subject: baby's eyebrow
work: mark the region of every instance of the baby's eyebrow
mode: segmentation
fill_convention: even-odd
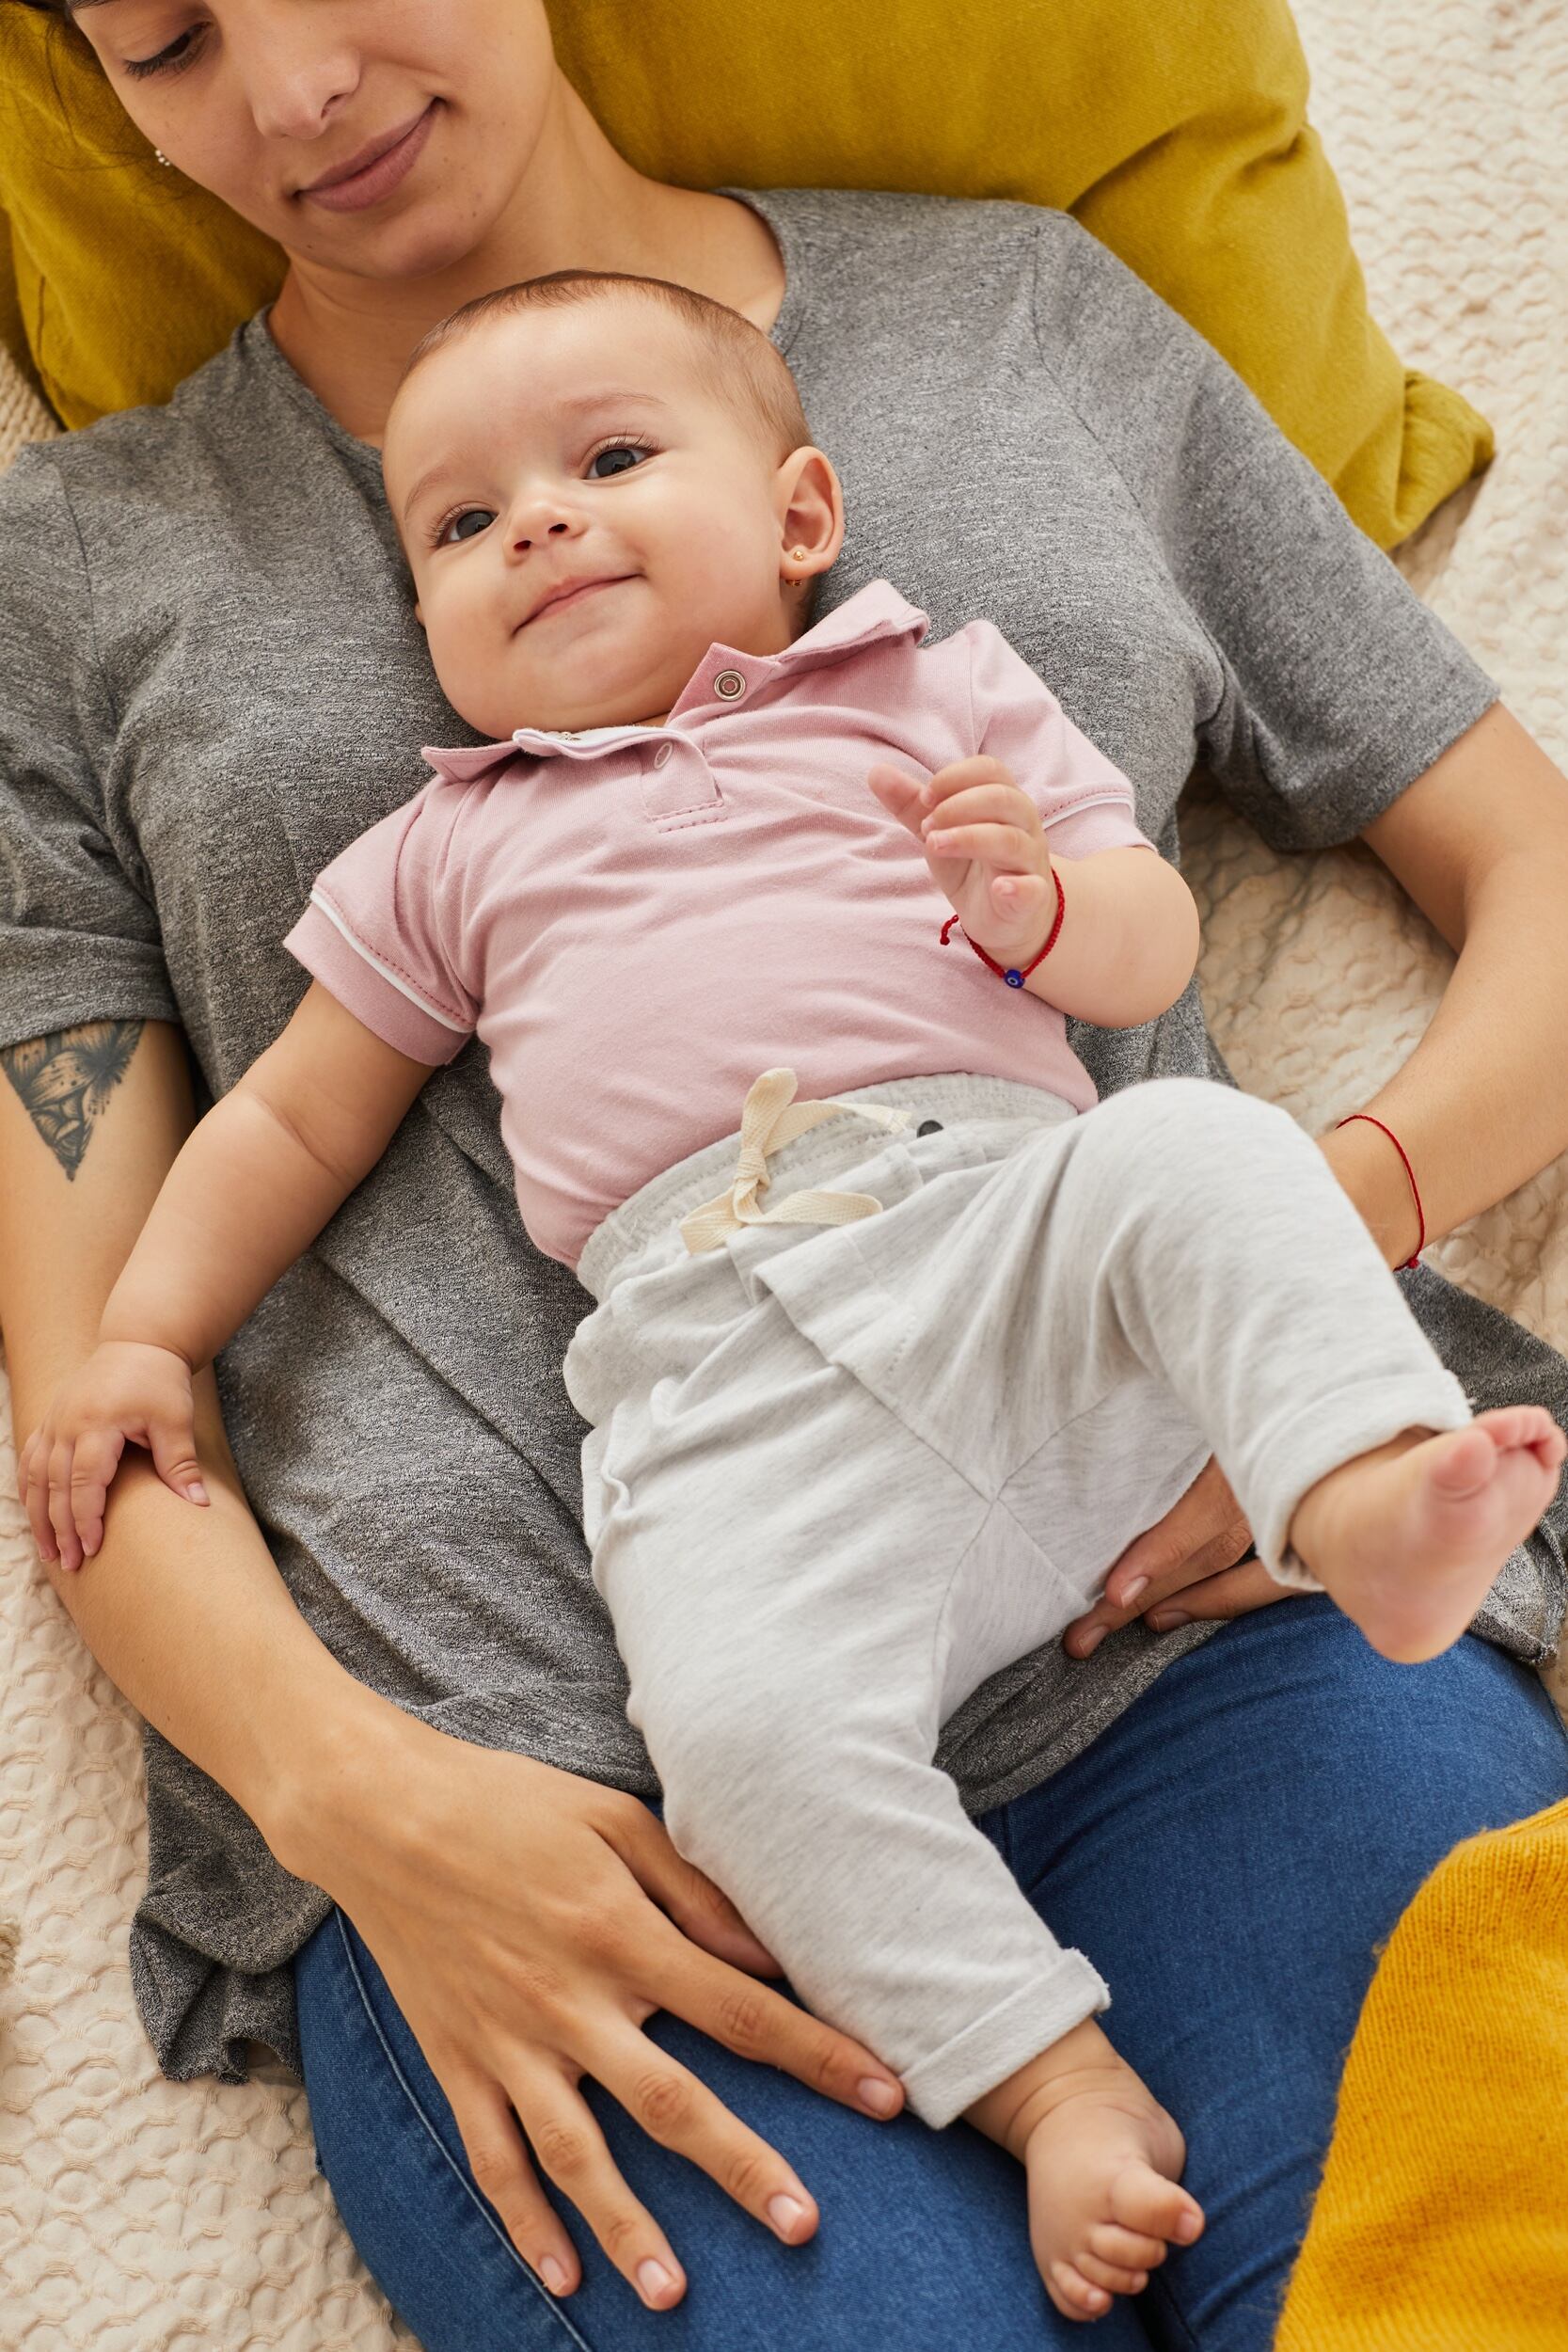
[[[568,396],[556,404],[558,413],[574,418],[600,409],[624,411],[631,406],[669,413],[669,404],[656,395],[633,389],[614,388]],[[417,501],[451,469],[444,459],[421,474],[404,499],[400,509],[400,519],[405,522]],[[87,5],[110,5],[112,0],[87,0]]]

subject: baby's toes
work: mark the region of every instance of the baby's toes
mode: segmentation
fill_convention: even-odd
[[[1092,2226],[1087,2235],[1086,2249],[1106,2264],[1131,2271],[1148,2271],[1164,2261],[1168,2249],[1164,2241],[1106,2223]]]
[[[1085,2280],[1075,2265],[1058,2259],[1051,2264],[1045,2281],[1051,2299],[1065,2317],[1077,2320],[1099,2318],[1111,2307],[1111,2297],[1108,2292]]]
[[[1128,2163],[1117,2174],[1112,2187],[1110,2202],[1113,2219],[1129,2230],[1180,2244],[1191,2244],[1200,2233],[1204,2223],[1201,2208],[1180,2185],[1140,2160]]]
[[[1085,2249],[1075,2256],[1073,2265],[1082,2277],[1114,2295],[1132,2296],[1141,2293],[1148,2283],[1148,2271],[1145,2267],[1117,2265],[1102,2261]]]

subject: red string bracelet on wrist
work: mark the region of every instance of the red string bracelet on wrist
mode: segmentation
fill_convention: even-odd
[[[1061,930],[1065,914],[1065,892],[1059,870],[1053,866],[1052,871],[1057,899],[1055,915],[1044,945],[1028,964],[1022,967],[1004,968],[964,931],[962,935],[981,961],[1010,987],[1021,988],[1028,976],[1048,955],[1055,944]],[[954,926],[959,922],[955,913],[942,924],[939,944],[947,945]]]
[[[1383,1133],[1393,1145],[1402,1164],[1411,1187],[1418,1221],[1418,1237],[1415,1251],[1410,1259],[1402,1263],[1402,1271],[1417,1267],[1426,1241],[1426,1229],[1423,1205],[1413,1166],[1404,1149],[1390,1128],[1372,1114],[1353,1114],[1336,1123],[1338,1129],[1357,1120],[1371,1123]]]

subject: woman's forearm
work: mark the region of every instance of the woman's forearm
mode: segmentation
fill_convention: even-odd
[[[57,1591],[103,1669],[150,1722],[237,1800],[289,1867],[301,1848],[302,1817],[342,1771],[359,1768],[398,1712],[349,1677],[314,1636],[292,1602],[239,1488],[209,1378],[198,1385],[199,1436],[213,1500],[205,1512],[172,1495],[134,1451],[118,1479],[103,1551],[78,1574],[50,1570]],[[62,1375],[92,1349],[104,1300],[192,1119],[182,1041],[166,1025],[102,1022],[0,1051],[0,1311],[17,1429],[32,1428]]]
[[[1458,954],[1453,972],[1431,1025],[1406,1062],[1373,1096],[1342,1106],[1371,1111],[1398,1136],[1418,1175],[1429,1240],[1440,1236],[1501,1200],[1568,1149],[1568,781],[1512,715],[1499,706],[1469,730],[1369,830],[1366,837]],[[1418,1231],[1409,1181],[1394,1149],[1375,1127],[1361,1121],[1323,1138],[1323,1148],[1393,1263],[1411,1254]]]
[[[89,1650],[118,1688],[167,1740],[235,1798],[285,1867],[313,1875],[312,1820],[348,1806],[373,1752],[392,1744],[402,1713],[346,1674],[308,1626],[283,1583],[232,1470],[209,1375],[198,1382],[198,1430],[211,1505],[200,1511],[169,1492],[143,1454],[132,1452],[120,1470],[101,1551],[74,1574],[51,1565],[51,1581]],[[13,1388],[19,1426],[39,1400],[23,1380]]]

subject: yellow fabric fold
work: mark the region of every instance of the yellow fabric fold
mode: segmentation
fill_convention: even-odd
[[[1333,2144],[1276,2338],[1275,2352],[1560,2352],[1568,2343],[1568,1802],[1512,1827],[1465,1841],[1441,1864],[1395,1927],[1368,1995],[1345,2068]]]

